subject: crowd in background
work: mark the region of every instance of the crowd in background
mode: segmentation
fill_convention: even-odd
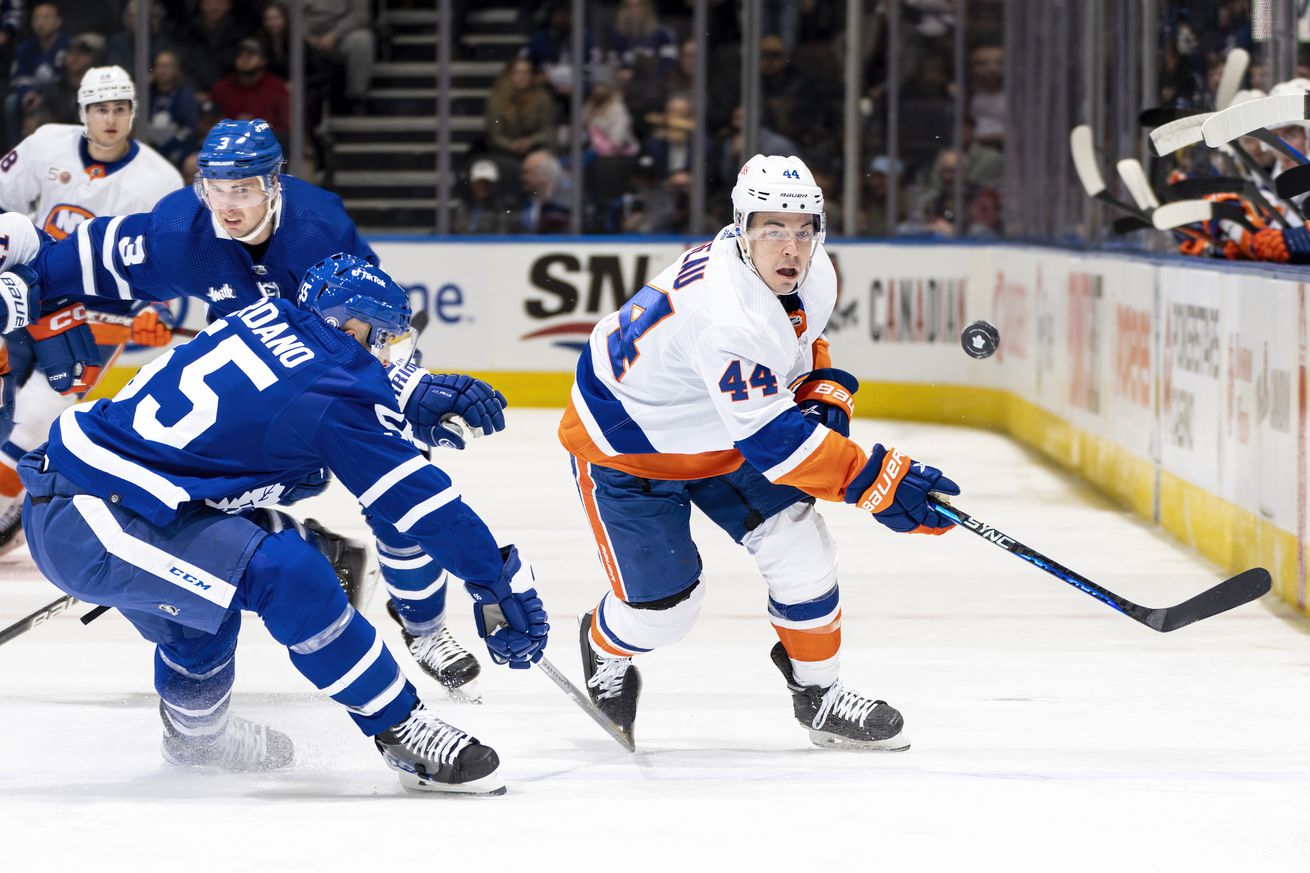
[[[144,139],[189,176],[194,170],[194,155],[205,132],[220,118],[265,118],[285,144],[290,128],[288,10],[280,0],[21,0],[0,0],[0,74],[4,74],[4,139],[8,149],[45,123],[78,123],[77,90],[84,72],[95,66],[118,65],[132,73],[135,66],[137,2],[150,2],[150,93],[138,93],[139,111],[147,118]],[[311,127],[324,111],[359,114],[367,111],[368,86],[375,50],[370,0],[307,0],[304,5],[306,40],[305,82]]]
[[[485,136],[466,164],[467,190],[455,225],[460,232],[553,233],[569,227],[570,186],[581,182],[585,195],[584,233],[678,233],[690,228],[692,166],[700,162],[708,171],[707,210],[702,227],[716,228],[731,221],[728,193],[743,161],[743,109],[739,102],[742,36],[738,2],[710,2],[706,105],[707,151],[694,154],[696,42],[692,38],[690,1],[625,0],[589,4],[583,64],[571,59],[571,3],[560,0],[523,5],[529,38],[520,55],[505,64],[487,103]],[[901,23],[899,109],[902,120],[897,159],[890,158],[884,120],[887,109],[887,32],[883,16],[866,16],[860,105],[863,187],[856,228],[844,228],[841,192],[843,162],[845,3],[814,0],[765,0],[760,45],[761,128],[758,151],[768,154],[794,154],[805,160],[825,192],[829,233],[855,235],[955,233],[954,186],[957,173],[965,177],[966,234],[987,237],[1001,233],[999,192],[1005,133],[1001,0],[970,0],[965,140],[962,154],[942,145],[953,140],[955,111],[954,0],[904,0]],[[572,75],[581,66],[585,89],[583,162],[576,171],[567,166]],[[896,215],[888,215],[889,179],[896,176]]]
[[[456,161],[454,229],[462,233],[556,233],[569,229],[572,186],[582,186],[586,233],[682,233],[691,227],[692,167],[704,166],[708,182],[704,229],[730,222],[728,193],[743,159],[741,0],[709,0],[705,152],[695,153],[697,42],[691,38],[692,0],[588,0],[583,59],[572,58],[571,0],[510,0],[523,44],[506,62],[485,99],[483,132]],[[894,158],[886,125],[891,98],[886,4],[872,2],[860,23],[845,21],[846,3],[823,0],[762,0],[760,152],[800,155],[825,191],[830,234],[863,236],[932,233],[992,237],[1003,233],[1000,191],[1006,140],[1004,0],[968,0],[963,148],[951,146],[956,121],[955,0],[901,0],[897,102],[899,121]],[[285,142],[291,126],[289,16],[283,0],[0,0],[0,73],[4,78],[3,138],[9,148],[45,122],[77,123],[76,85],[87,68],[113,63],[134,70],[137,2],[150,2],[150,93],[139,95],[147,141],[187,174],[204,131],[221,117],[265,117]],[[312,147],[331,148],[316,136],[324,115],[368,115],[371,71],[390,34],[376,25],[379,8],[431,9],[436,0],[304,0],[306,125]],[[1267,90],[1272,84],[1252,23],[1252,0],[1162,0],[1158,77],[1160,106],[1209,109],[1226,54],[1236,47],[1253,52],[1247,87]],[[846,227],[842,199],[846,37],[848,25],[861,28],[858,93],[862,181],[855,227]],[[582,166],[569,167],[573,76],[584,77]],[[454,0],[456,60],[481,59],[460,37],[469,15],[488,4]],[[963,177],[965,215],[957,221],[954,193]],[[1310,58],[1303,58],[1297,74],[1310,76]]]

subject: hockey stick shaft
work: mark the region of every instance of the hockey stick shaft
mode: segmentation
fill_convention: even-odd
[[[65,595],[13,624],[0,631],[0,646],[21,635],[72,607],[78,600],[70,595]]]
[[[1168,632],[1255,600],[1270,590],[1273,583],[1269,573],[1262,568],[1251,568],[1182,603],[1170,607],[1150,608],[1132,602],[1099,585],[963,511],[930,495],[927,502],[939,514],[994,545],[1022,559],[1123,614],[1159,632]]]
[[[582,710],[629,752],[635,752],[635,744],[630,735],[617,725],[595,706],[587,695],[582,692],[544,656],[535,665],[546,675]]]

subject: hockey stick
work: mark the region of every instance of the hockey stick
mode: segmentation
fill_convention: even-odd
[[[1230,201],[1186,200],[1169,203],[1160,207],[1152,212],[1151,216],[1155,227],[1161,230],[1174,230],[1186,225],[1214,220],[1227,220],[1242,225],[1249,233],[1255,230],[1247,216],[1244,208],[1238,203]]]
[[[104,324],[124,328],[125,335],[120,341],[128,344],[131,340],[131,326],[134,320],[133,316],[115,314],[87,309],[87,321],[96,324]],[[170,329],[174,336],[188,339],[196,337],[200,331],[179,326]]]
[[[1250,61],[1249,53],[1245,50],[1240,48],[1234,48],[1227,55],[1220,79],[1216,88],[1214,105],[1217,110],[1223,110],[1229,107],[1240,88],[1242,80],[1246,74]]]
[[[10,641],[61,613],[66,611],[80,601],[70,595],[66,595],[0,631],[0,645]],[[88,625],[111,607],[97,606],[80,618],[82,625]]]
[[[1116,169],[1125,188],[1129,193],[1133,200],[1143,212],[1149,214],[1160,205],[1160,201],[1151,187],[1140,161],[1134,158],[1128,158],[1117,162]]]
[[[1279,175],[1275,181],[1276,190],[1281,198],[1290,199],[1304,194],[1310,190],[1310,164],[1303,164],[1288,169]]]
[[[1151,608],[1136,604],[1102,587],[992,527],[930,494],[927,502],[939,514],[1002,549],[1028,562],[1151,629],[1161,632],[1169,632],[1227,611],[1261,597],[1271,589],[1272,580],[1268,570],[1259,567],[1248,569],[1181,603],[1169,607]]]
[[[1133,215],[1125,215],[1117,218],[1113,221],[1111,226],[1112,232],[1116,235],[1123,235],[1143,230],[1155,230],[1154,225],[1150,222]]]
[[[535,665],[546,675],[582,710],[629,752],[635,752],[635,743],[630,735],[596,707],[587,694],[582,692],[544,656]]]
[[[1267,129],[1310,120],[1310,91],[1303,94],[1277,95],[1237,104],[1215,113],[1202,124],[1203,137],[1208,145],[1217,147],[1249,135],[1257,137],[1298,163],[1306,163],[1306,158],[1278,137],[1270,133]]]

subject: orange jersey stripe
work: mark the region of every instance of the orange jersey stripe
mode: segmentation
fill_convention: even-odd
[[[600,559],[615,595],[626,601],[625,591],[621,575],[594,497],[595,484],[589,473],[589,463],[579,458],[577,464],[577,480],[583,504],[597,547]]]
[[[601,635],[599,631],[599,618],[593,617],[590,633],[590,639],[595,647],[612,655],[624,657],[631,657],[634,653],[617,648]],[[597,611],[598,613],[600,608],[598,605]]]
[[[816,497],[836,502],[843,502],[846,487],[864,467],[868,457],[859,445],[831,430],[817,449],[790,471],[776,480],[777,484],[791,485]]]
[[[5,464],[0,464],[0,495],[7,497],[17,497],[23,493],[24,487],[15,469]]]
[[[798,661],[822,661],[837,655],[841,642],[841,614],[840,610],[833,621],[819,628],[807,629],[784,628],[775,624],[774,628],[789,657]]]
[[[628,454],[606,455],[593,443],[571,399],[562,419],[558,432],[559,441],[574,456],[592,463],[643,478],[662,480],[685,480],[705,478],[727,474],[739,468],[744,460],[739,451],[732,449],[692,454],[661,453],[657,454]]]

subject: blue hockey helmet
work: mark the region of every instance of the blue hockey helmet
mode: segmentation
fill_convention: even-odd
[[[391,352],[405,345],[412,349],[410,333],[411,309],[407,292],[379,268],[358,257],[344,253],[338,253],[318,262],[306,272],[298,292],[298,305],[318,314],[334,327],[343,327],[348,319],[358,319],[371,326],[366,344],[373,355],[384,361],[392,360]]]
[[[245,120],[224,119],[216,124],[206,137],[197,156],[197,179],[239,179],[274,176],[280,171],[283,161],[282,148],[268,123],[261,119]]]

